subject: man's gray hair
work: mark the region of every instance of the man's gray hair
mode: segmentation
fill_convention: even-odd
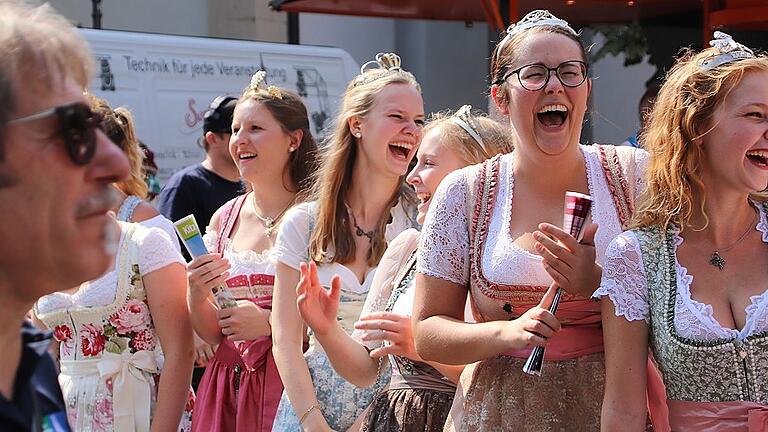
[[[0,162],[4,158],[2,126],[13,113],[22,89],[36,90],[30,96],[44,92],[55,92],[56,88],[71,79],[85,90],[95,68],[95,64],[89,46],[72,24],[48,5],[35,6],[20,0],[0,0]]]

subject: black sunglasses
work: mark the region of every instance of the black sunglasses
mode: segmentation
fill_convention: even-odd
[[[52,108],[20,118],[7,121],[5,125],[19,124],[41,119],[54,115],[58,118],[61,128],[60,133],[62,137],[67,151],[72,162],[77,165],[86,165],[93,159],[96,147],[96,130],[101,128],[101,116],[91,110],[89,106],[81,102],[76,102]]]

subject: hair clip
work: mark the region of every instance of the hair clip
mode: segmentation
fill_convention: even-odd
[[[483,141],[477,130],[471,110],[472,109],[471,105],[465,104],[450,117],[450,121],[464,129],[481,147],[485,147]]]
[[[737,42],[729,35],[723,32],[714,31],[714,39],[709,42],[710,46],[714,48],[717,52],[706,57],[700,62],[699,66],[700,70],[705,71],[710,70],[721,65],[741,59],[751,58],[755,58],[754,52],[749,48],[742,44]]]
[[[282,99],[282,93],[280,88],[271,85],[267,86],[266,83],[266,72],[262,70],[258,70],[252,77],[250,82],[249,89],[257,93],[265,93],[271,97],[271,98]]]
[[[355,80],[354,86],[360,85],[366,83],[371,82],[387,74],[387,73],[382,74],[371,77],[364,77],[364,73],[368,70],[381,69],[387,72],[399,72],[403,70],[401,67],[401,60],[398,54],[392,53],[378,53],[375,57],[375,59],[367,62],[360,67],[360,74]]]

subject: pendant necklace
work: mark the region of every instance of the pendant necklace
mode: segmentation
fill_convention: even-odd
[[[709,260],[709,264],[716,267],[721,271],[724,269],[726,263],[725,259],[721,255],[721,253],[724,253],[732,249],[742,242],[752,230],[755,220],[753,220],[748,226],[746,231],[733,243],[729,246],[725,248],[721,249],[715,249],[710,256]],[[757,214],[756,217],[757,220]]]
[[[265,233],[268,238],[272,235],[277,227],[277,225],[284,214],[291,206],[293,203],[293,199],[275,218],[269,217],[264,217],[260,215],[256,203],[254,194],[252,204],[256,217],[264,223],[265,227]]]
[[[355,229],[355,234],[359,237],[365,237],[370,241],[368,242],[373,242],[377,229],[373,229],[369,231],[363,230],[358,224],[356,218],[349,205],[345,203],[345,205],[354,225]]]

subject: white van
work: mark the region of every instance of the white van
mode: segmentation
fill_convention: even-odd
[[[178,169],[202,161],[205,151],[197,144],[202,134],[202,116],[208,105],[216,96],[225,94],[239,96],[257,70],[267,71],[267,83],[295,91],[304,98],[309,111],[312,131],[317,137],[326,128],[337,111],[346,84],[359,72],[359,67],[348,53],[338,48],[295,45],[103,30],[80,29],[92,48],[99,69],[89,91],[106,100],[114,107],[127,106],[135,116],[138,138],[152,149],[159,168],[158,178],[162,184]]]

